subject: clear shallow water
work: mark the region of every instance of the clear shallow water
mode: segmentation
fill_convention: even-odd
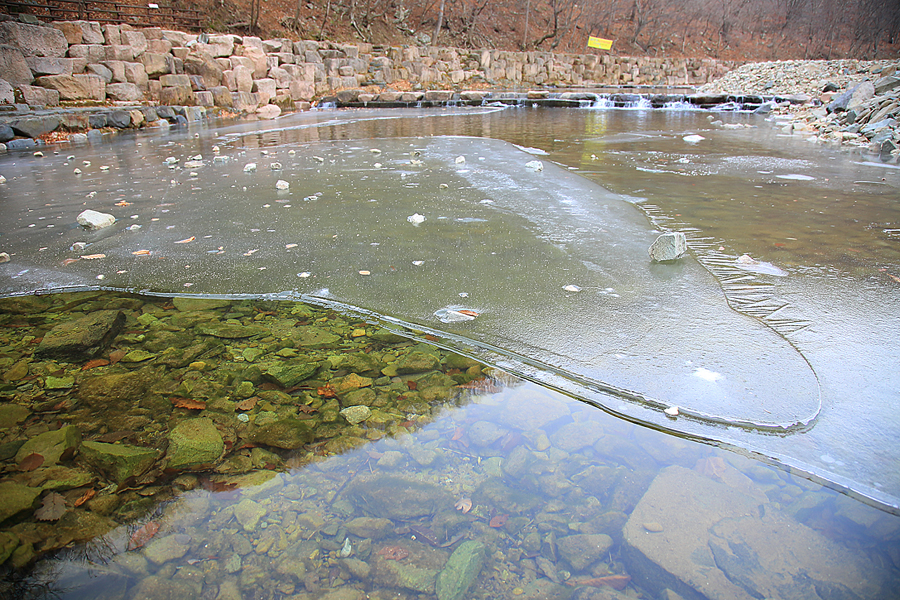
[[[61,151],[60,158],[20,156],[3,165],[15,223],[0,240],[28,240],[7,266],[8,293],[68,285],[105,285],[167,293],[281,292],[349,303],[440,334],[451,347],[476,342],[476,356],[599,404],[632,419],[733,445],[799,468],[890,506],[896,506],[897,459],[889,444],[897,432],[894,336],[896,245],[885,231],[896,221],[897,171],[777,135],[773,130],[721,131],[709,126],[703,113],[632,111],[550,111],[519,109],[503,111],[390,112],[388,121],[366,111],[299,115],[278,123],[283,129],[258,132],[253,124],[160,139],[149,136],[116,142],[115,163],[106,146]],[[657,224],[690,234],[694,256],[671,269],[647,264],[644,252],[654,236],[653,226],[617,196],[553,166],[548,159],[573,168],[645,210]],[[89,237],[71,226],[81,205],[94,201],[121,217],[114,230]],[[378,138],[444,134],[500,138],[548,153],[534,157],[497,142],[459,138],[390,140]],[[774,436],[714,423],[710,416],[764,426],[795,425],[795,432]],[[448,305],[480,312],[474,321],[453,325],[440,324],[432,312]],[[64,250],[76,240],[92,242],[85,252],[107,255],[59,267],[62,259],[80,256]],[[162,163],[167,155],[184,160],[201,153],[205,167],[169,169]],[[660,411],[673,403],[706,418],[670,420]],[[754,271],[736,261],[745,252],[758,259]],[[92,163],[78,179],[68,173],[84,159]],[[546,162],[539,174],[523,167],[535,158]],[[290,192],[275,192],[276,179],[290,180]],[[212,163],[212,145],[218,145],[226,163]],[[418,228],[405,219],[416,212],[427,217]],[[699,133],[707,139],[690,145],[682,137]],[[247,162],[257,162],[255,174],[241,171]],[[564,285],[578,285],[583,291],[567,294]],[[136,196],[133,170],[144,188]],[[121,231],[128,224],[141,224],[139,231]],[[113,207],[120,197],[132,205]]]

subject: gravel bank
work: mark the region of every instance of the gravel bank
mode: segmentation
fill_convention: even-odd
[[[808,136],[811,141],[855,147],[880,157],[882,161],[897,164],[900,160],[900,60],[865,61],[849,60],[829,61],[786,61],[745,64],[717,80],[698,88],[701,93],[758,94],[769,95],[804,95],[809,97],[809,102],[802,104],[781,103],[771,108],[771,113],[779,121],[789,121],[782,126],[785,131]]]

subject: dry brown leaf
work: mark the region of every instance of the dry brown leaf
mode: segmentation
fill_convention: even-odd
[[[136,256],[141,256],[150,255],[152,251],[144,249],[140,249],[142,250],[133,251],[132,254]]]
[[[87,260],[101,259],[106,257],[106,255],[104,254],[92,254],[88,255],[82,255],[80,258]]]
[[[70,264],[78,262],[81,259],[75,258],[68,258],[62,261],[62,266],[67,266]]]
[[[206,408],[206,404],[205,402],[182,397],[172,397],[171,401],[176,408],[183,408],[193,410],[202,410]]]
[[[246,411],[251,410],[255,407],[259,400],[259,397],[254,396],[243,400],[236,405],[236,410]]]
[[[97,494],[97,490],[91,489],[84,493],[81,497],[74,501],[74,506],[78,508],[93,498]]]
[[[102,366],[106,366],[110,364],[110,360],[99,358],[97,359],[93,359],[89,361],[83,365],[82,370],[86,370]]]
[[[42,521],[57,521],[66,511],[66,503],[63,496],[54,492],[44,497],[42,506],[35,513],[35,518]]]
[[[195,240],[195,236],[191,236],[191,237],[181,240],[175,242],[173,243],[180,244],[189,243]]]
[[[121,349],[119,350],[115,350],[109,353],[109,358],[110,364],[114,365],[120,361],[127,353],[127,350]]]
[[[41,454],[33,453],[26,456],[19,464],[19,469],[22,471],[32,471],[43,465],[44,461],[44,457]]]

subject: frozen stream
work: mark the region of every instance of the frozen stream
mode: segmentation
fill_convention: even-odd
[[[220,128],[126,135],[95,145],[0,157],[2,207],[0,245],[13,259],[0,267],[0,295],[95,286],[160,294],[244,295],[298,298],[370,312],[384,324],[439,337],[442,343],[633,420],[751,452],[824,479],[892,510],[900,508],[900,464],[894,446],[900,432],[897,371],[900,169],[782,136],[760,120],[760,128],[736,131],[713,128],[703,112],[505,109],[322,112]],[[686,231],[692,252],[674,264],[652,264],[646,249],[663,229]],[[75,224],[75,215],[88,208],[116,215],[112,228],[87,233]],[[441,308],[475,319],[444,323]],[[705,139],[691,144],[682,138],[699,134]],[[289,182],[289,190],[276,190],[278,180]],[[676,419],[662,411],[677,405]]]

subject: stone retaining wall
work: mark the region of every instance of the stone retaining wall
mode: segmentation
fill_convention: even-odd
[[[287,109],[308,107],[315,98],[372,85],[389,88],[394,81],[403,80],[422,90],[493,86],[505,88],[555,86],[563,87],[601,85],[700,85],[726,73],[735,63],[708,59],[664,59],[481,50],[473,51],[454,48],[376,47],[370,44],[348,44],[286,39],[263,40],[249,36],[192,34],[158,28],[136,29],[126,25],[102,25],[88,21],[56,22],[49,26],[37,26],[9,20],[0,22],[0,103],[48,106],[80,101],[136,103],[149,102],[165,105],[220,107],[248,113],[271,103]]]

